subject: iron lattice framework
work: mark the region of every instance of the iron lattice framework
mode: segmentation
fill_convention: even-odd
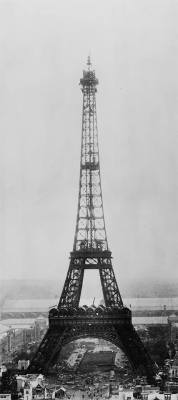
[[[68,272],[59,304],[59,308],[62,306],[67,306],[78,307],[80,299],[84,273],[84,269],[99,269],[100,278],[106,307],[107,306],[123,306],[117,283],[112,266],[111,253],[108,248],[108,244],[105,226],[101,184],[99,155],[97,122],[96,103],[96,96],[98,81],[95,75],[95,71],[91,70],[91,63],[89,57],[88,62],[88,70],[83,72],[83,78],[79,81],[82,88],[83,98],[82,129],[81,152],[79,189],[78,206],[76,226],[73,249]]]
[[[90,59],[88,62],[89,70],[83,72],[83,78],[79,81],[82,87],[83,97],[82,129],[81,152],[80,177],[78,207],[76,229],[74,241],[74,251],[83,249],[88,251],[99,250],[108,250],[108,246],[105,225],[102,196],[100,173],[99,153],[98,142],[97,120],[96,107],[96,86],[98,85],[98,81],[95,76],[95,72],[90,70]]]
[[[153,376],[156,370],[154,365],[132,325],[131,318],[131,312],[128,308],[124,307],[113,270],[111,253],[108,247],[103,208],[100,172],[96,107],[96,96],[98,81],[96,77],[89,58],[87,71],[83,71],[83,77],[80,81],[83,97],[82,129],[80,175],[78,205],[76,226],[73,249],[70,255],[70,264],[58,307],[50,310],[49,315],[49,328],[40,345],[27,371],[31,373],[47,373],[57,362],[62,346],[71,341],[79,338],[88,336],[106,339],[123,349],[128,357],[134,369],[138,372],[146,375],[149,381],[153,381]],[[79,307],[85,269],[98,269],[99,271],[105,306],[93,307]]]

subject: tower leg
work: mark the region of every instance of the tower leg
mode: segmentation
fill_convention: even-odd
[[[53,328],[49,328],[44,337],[38,349],[27,370],[27,373],[44,373],[44,374],[48,373],[50,367],[54,365],[55,359],[55,355],[56,347],[59,346],[62,341],[62,339],[64,335],[65,328],[64,327],[59,329],[57,326],[55,330],[54,326]]]
[[[82,262],[82,260],[76,258],[72,258],[70,262],[70,264],[66,279],[58,306],[58,308],[63,307],[78,307],[80,299],[82,287],[83,282],[84,270],[80,265]]]
[[[123,349],[129,360],[132,366],[134,371],[139,375],[146,376],[148,380],[148,382],[153,383],[154,381],[154,376],[156,373],[156,366],[155,364],[150,357],[141,340],[134,328],[132,324],[128,325],[130,326],[125,326],[117,328],[116,328],[119,340],[122,345]]]

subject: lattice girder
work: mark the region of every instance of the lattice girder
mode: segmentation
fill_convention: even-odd
[[[105,304],[109,306],[123,306],[122,301],[112,266],[111,257],[111,253],[108,248],[108,244],[105,226],[101,183],[98,138],[96,104],[96,87],[98,84],[95,73],[91,68],[90,62],[88,70],[83,72],[83,78],[79,81],[82,87],[83,97],[82,130],[79,191],[77,217],[76,226],[73,249],[69,268],[64,287],[58,307],[63,306],[70,306],[77,307],[79,304],[83,279],[83,269],[98,269],[102,287]]]
[[[89,70],[83,72],[83,79],[79,80],[82,86],[83,98],[82,131],[81,155],[80,172],[80,176],[79,193],[77,219],[74,243],[74,250],[78,251],[83,248],[88,249],[98,249],[107,250],[108,246],[105,225],[103,206],[101,185],[99,156],[97,124],[96,105],[96,97],[95,99],[96,87],[98,81],[95,76],[95,72],[90,70],[90,67]]]

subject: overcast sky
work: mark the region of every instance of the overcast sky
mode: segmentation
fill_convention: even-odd
[[[101,169],[105,216],[109,245],[114,257],[113,264],[120,286],[126,279],[135,280],[140,276],[157,280],[160,276],[165,280],[178,276],[178,119],[177,115],[178,97],[178,0],[34,0],[0,0],[0,269],[2,278],[48,278],[64,280],[69,262],[69,253],[72,249],[76,218],[79,174],[81,128],[82,94],[78,85],[89,51],[99,81],[97,106]]]

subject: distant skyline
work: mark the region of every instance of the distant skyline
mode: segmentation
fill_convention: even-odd
[[[0,277],[5,279],[18,278],[56,279],[63,282],[68,269],[69,253],[72,249],[76,219],[79,174],[82,106],[82,96],[79,83],[89,52],[99,81],[97,103],[100,158],[104,208],[109,245],[114,257],[113,264],[121,291],[126,280],[133,282],[139,278],[169,281],[170,277],[178,281],[178,119],[177,115],[178,95],[178,26],[178,2],[174,0],[72,0],[0,0],[0,194]],[[94,271],[87,275],[90,282],[95,282]]]

